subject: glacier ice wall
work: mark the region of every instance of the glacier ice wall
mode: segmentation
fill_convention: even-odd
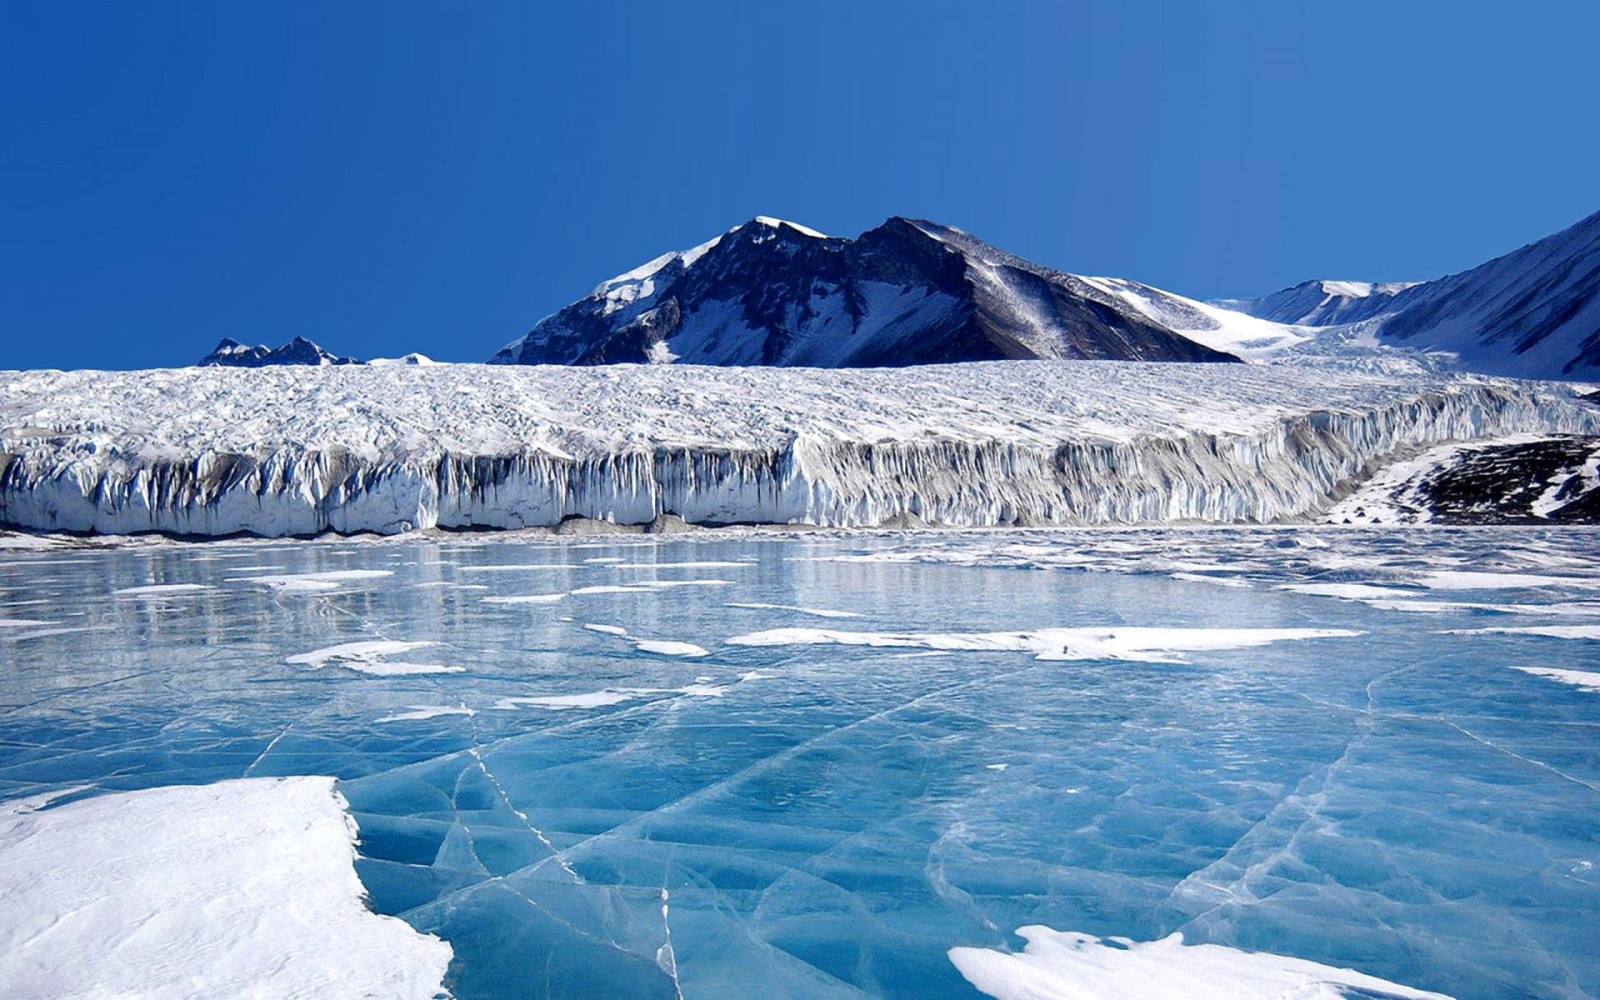
[[[1557,385],[1447,374],[1397,359],[1247,366],[1147,365],[1100,362],[1003,362],[871,371],[623,366],[579,369],[442,365],[431,368],[0,373],[0,524],[31,529],[113,533],[305,535],[443,528],[552,526],[574,517],[641,525],[671,514],[697,524],[757,523],[868,526],[903,519],[950,525],[1265,522],[1310,517],[1385,461],[1435,443],[1522,433],[1600,433],[1600,414]]]

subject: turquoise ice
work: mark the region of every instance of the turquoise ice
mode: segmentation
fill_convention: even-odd
[[[213,543],[8,555],[0,564],[0,799],[88,784],[96,793],[264,775],[335,775],[361,829],[359,872],[375,908],[445,937],[456,952],[448,984],[458,997],[980,997],[949,957],[952,947],[1021,951],[1021,926],[1152,941],[1169,936],[1306,959],[1461,998],[1571,998],[1600,994],[1600,694],[1579,682],[1600,669],[1600,533],[1500,530],[1398,533],[1298,529],[717,537],[695,540],[515,540],[449,536],[370,543]]]

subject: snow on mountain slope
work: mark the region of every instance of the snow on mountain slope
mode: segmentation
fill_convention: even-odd
[[[642,525],[672,514],[694,523],[873,525],[899,520],[965,525],[1279,520],[1313,516],[1337,493],[1387,460],[1436,443],[1517,434],[1600,434],[1600,410],[1542,384],[1443,374],[1404,359],[1250,365],[1005,362],[867,370],[639,366],[510,368],[471,365],[0,373],[0,524],[44,530],[284,535],[445,527],[551,526],[571,516]]]
[[[1092,359],[1166,361],[1233,361],[1237,358],[1165,327],[1148,311],[1129,304],[1124,295],[1006,254],[956,229],[897,217],[853,239],[833,238],[787,221],[759,217],[691,250],[669,253],[603,283],[589,295],[543,320],[526,336],[504,347],[490,362],[521,364],[595,364],[631,362],[832,367],[880,367],[956,361],[1016,359]]]
[[[1104,277],[1082,277],[1083,281],[1110,294],[1118,296],[1154,322],[1211,348],[1249,359],[1269,357],[1314,339],[1315,330],[1263,319],[1227,308],[1190,299],[1130,280]]]
[[[225,337],[212,352],[197,362],[197,366],[261,367],[279,365],[310,365],[315,366],[360,364],[355,358],[336,356],[304,337],[297,337],[278,348],[269,348],[264,345],[249,346]]]
[[[1352,281],[1312,280],[1256,299],[1225,299],[1212,301],[1211,305],[1277,323],[1311,327],[1335,326],[1363,321],[1392,310],[1394,297],[1422,282],[1377,283]]]
[[[1461,368],[1495,374],[1534,378],[1591,378],[1600,373],[1600,212],[1562,231],[1462,273],[1415,284],[1370,285],[1356,282],[1308,282],[1259,299],[1225,300],[1214,304],[1278,322],[1324,327],[1366,323],[1382,344],[1455,354]]]
[[[1466,272],[1416,286],[1395,297],[1396,312],[1380,326],[1379,336],[1392,343],[1457,352],[1464,367],[1522,377],[1591,377],[1600,373],[1600,212],[1570,228]]]

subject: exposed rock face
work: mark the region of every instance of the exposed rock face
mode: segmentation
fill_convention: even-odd
[[[1332,511],[1328,519],[1335,522],[1400,524],[1431,522],[1445,524],[1600,524],[1600,436],[1559,435],[1545,438],[1459,444],[1440,448],[1386,470]]]
[[[540,322],[529,334],[495,354],[491,363],[581,365],[634,362],[831,367],[874,367],[1005,359],[1070,359],[1166,361],[1237,361],[1231,354],[1203,345],[1168,327],[1101,286],[1006,254],[960,231],[924,221],[894,218],[854,239],[835,239],[782,220],[757,218],[689,251],[668,254],[600,285],[593,293]]]

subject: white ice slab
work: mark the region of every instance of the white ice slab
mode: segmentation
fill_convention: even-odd
[[[1365,974],[1297,958],[1209,944],[1184,945],[1181,934],[1150,942],[1134,942],[1124,938],[1107,939],[1034,925],[1016,931],[1027,943],[1022,953],[1011,953],[981,948],[952,948],[948,955],[962,975],[979,990],[998,1000],[1339,1000],[1356,990],[1391,1000],[1450,1000],[1444,994],[1422,991]]]
[[[601,691],[562,695],[517,696],[501,698],[492,706],[498,710],[512,710],[525,707],[530,707],[559,710],[606,707],[639,698],[641,693],[634,691],[601,690]]]
[[[684,657],[701,657],[709,655],[708,650],[694,643],[670,640],[635,639],[634,644],[639,651],[658,655]]]
[[[408,721],[418,721],[447,716],[471,716],[476,714],[474,710],[463,706],[414,705],[409,707],[409,710],[378,718],[377,723],[388,723]]]
[[[1437,590],[1521,589],[1548,587],[1565,588],[1600,588],[1600,578],[1505,572],[1485,572],[1449,570],[1431,572],[1422,576],[1419,581],[1423,586]]]
[[[401,662],[385,659],[391,655],[438,644],[429,641],[366,640],[340,644],[286,657],[286,663],[317,669],[332,665],[375,676],[398,676],[464,672],[465,667]]]
[[[284,593],[321,593],[339,590],[344,584],[392,576],[393,570],[344,570],[295,574],[268,575],[231,578],[231,582],[242,582],[257,583]]]
[[[1406,589],[1353,582],[1351,583],[1324,583],[1290,584],[1281,585],[1280,589],[1308,595],[1333,597],[1350,600],[1387,599],[1401,599],[1422,596],[1416,589]]]
[[[771,646],[829,644],[956,651],[1006,651],[1031,652],[1040,660],[1112,659],[1151,662],[1183,662],[1182,652],[1246,648],[1282,641],[1358,636],[1360,632],[1339,629],[1197,628],[1119,627],[1115,628],[1060,628],[1021,632],[974,633],[918,633],[856,632],[803,628],[784,628],[738,635],[726,640],[732,645]]]
[[[1570,669],[1527,666],[1516,666],[1515,669],[1551,680],[1594,691],[1600,692],[1600,672]]]
[[[694,643],[672,640],[647,639],[631,635],[628,630],[620,626],[601,624],[586,623],[583,627],[588,630],[614,636],[629,642],[639,651],[656,655],[680,657],[700,657],[709,655],[709,651]]]
[[[117,596],[130,598],[171,596],[198,593],[210,589],[205,585],[189,583],[165,584],[139,586],[118,589],[112,592]]]
[[[306,997],[428,998],[438,994],[452,951],[447,943],[364,907],[364,890],[353,868],[355,825],[330,777],[240,780],[104,795],[43,810],[39,798],[0,804],[0,896],[5,902],[5,918],[0,921],[0,996],[93,998]]]
[[[1447,634],[1503,634],[1544,636],[1550,638],[1600,640],[1600,625],[1541,625],[1539,626],[1515,626],[1446,630]]]
[[[844,618],[863,617],[857,612],[803,607],[768,603],[748,602],[729,602],[724,606],[742,609],[783,611],[823,618]]]
[[[531,604],[544,604],[555,603],[564,599],[569,596],[564,592],[509,596],[494,596],[482,598],[482,602],[488,604],[510,605]]]

